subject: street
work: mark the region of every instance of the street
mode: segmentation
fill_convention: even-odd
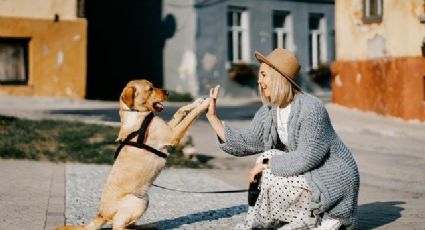
[[[336,131],[352,151],[359,167],[361,182],[358,213],[360,229],[425,229],[425,141],[425,124],[415,121],[406,122],[399,119],[380,116],[372,113],[355,110],[328,103],[327,108]],[[24,161],[1,160],[5,170],[2,174],[0,204],[8,210],[7,215],[3,215],[0,228],[17,229],[23,229],[27,222],[21,222],[21,212],[26,208],[26,191],[35,192],[40,184],[40,195],[32,198],[41,200],[37,206],[43,215],[32,215],[36,220],[32,223],[44,223],[43,227],[35,226],[31,229],[49,229],[61,220],[59,213],[63,210],[67,223],[82,224],[81,220],[89,220],[97,210],[100,193],[110,166],[98,165],[35,163]],[[245,194],[237,194],[230,196],[216,196],[213,200],[210,195],[185,195],[153,188],[151,192],[151,206],[146,217],[141,220],[142,224],[149,222],[167,229],[172,228],[192,229],[199,228],[230,227],[242,219],[246,211]],[[218,148],[216,138],[205,117],[201,117],[189,130],[199,157],[214,165],[216,169],[206,170],[190,170],[168,169],[158,178],[157,183],[168,187],[177,188],[182,185],[193,183],[189,188],[196,190],[238,189],[247,187],[247,173],[256,156],[237,158],[226,154]],[[34,119],[47,118],[73,120],[112,125],[118,125],[117,102],[47,100],[42,98],[26,100],[18,98],[4,98],[5,103],[0,103],[0,113]],[[233,128],[241,128],[249,125],[250,119],[262,103],[249,101],[237,102],[219,101],[218,115]],[[168,103],[164,114],[159,115],[169,118],[182,103]],[[50,179],[31,180],[31,174],[21,174],[22,167],[42,172],[38,177]],[[15,222],[21,223],[19,228],[9,227]],[[61,197],[61,186],[66,192],[66,197]],[[31,187],[32,191],[27,189],[31,181],[37,184]],[[39,171],[38,167],[46,169],[46,164],[50,170]],[[65,204],[55,206],[61,199]],[[177,178],[170,181],[170,174]],[[49,219],[57,221],[49,224]],[[88,190],[86,186],[95,186]],[[10,181],[17,181],[11,186]],[[48,200],[55,202],[49,204]]]

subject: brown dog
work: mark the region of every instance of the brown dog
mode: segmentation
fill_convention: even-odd
[[[128,145],[125,145],[122,149],[113,166],[103,190],[99,212],[97,216],[86,226],[66,226],[58,229],[88,229],[92,230],[97,229],[107,222],[113,224],[113,229],[123,229],[128,225],[136,222],[144,213],[148,206],[148,189],[165,165],[166,160],[149,151]],[[120,113],[121,124],[118,139],[122,141],[132,132],[139,129],[146,116],[151,112],[160,112],[164,107],[162,103],[168,96],[168,92],[162,89],[154,88],[153,84],[146,80],[135,80],[128,83],[121,94],[120,101]],[[167,123],[159,117],[155,116],[146,132],[145,140],[145,144],[153,147],[159,150],[168,145],[177,145],[191,124],[201,113],[207,109],[209,103],[209,99],[199,99],[192,103],[180,108],[174,115],[173,119]]]

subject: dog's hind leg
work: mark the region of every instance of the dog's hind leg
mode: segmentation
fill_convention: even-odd
[[[133,195],[128,195],[124,197],[118,210],[113,218],[113,230],[118,230],[125,229],[126,226],[135,223],[144,213],[147,210],[149,202],[147,193],[143,197],[139,198]]]

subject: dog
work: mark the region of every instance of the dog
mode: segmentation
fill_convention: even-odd
[[[94,230],[99,228],[106,223],[112,223],[114,230],[123,229],[127,226],[133,224],[141,218],[147,209],[149,201],[148,196],[148,190],[165,165],[166,159],[158,156],[152,152],[147,150],[128,145],[124,145],[121,150],[113,165],[103,190],[101,198],[99,211],[96,217],[86,226],[65,226],[57,229],[63,230],[68,229],[77,229]],[[129,82],[123,90],[120,97],[120,128],[117,140],[123,141],[133,132],[139,129],[141,125],[149,113],[162,111],[164,108],[163,102],[167,99],[168,95],[167,91],[163,89],[155,88],[152,83],[146,80],[134,80]],[[154,116],[150,124],[146,130],[146,134],[144,138],[145,144],[154,148],[160,150],[167,146],[173,146],[178,144],[196,118],[208,108],[210,98],[204,99],[200,98],[190,104],[179,108],[171,120],[168,123],[159,117]]]

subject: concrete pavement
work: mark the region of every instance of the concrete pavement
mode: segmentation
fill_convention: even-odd
[[[358,164],[361,175],[361,184],[359,202],[359,215],[360,229],[425,229],[425,124],[417,121],[408,122],[345,108],[331,104],[326,104],[333,124],[337,132],[353,152]],[[0,170],[2,177],[0,181],[0,205],[5,211],[0,211],[0,229],[49,229],[49,223],[61,220],[59,215],[61,208],[58,204],[66,198],[59,191],[64,191],[64,166],[45,162],[36,162],[5,160],[0,160]],[[10,98],[0,97],[0,114],[4,114],[30,118],[77,119],[89,122],[116,125],[118,120],[117,111],[118,104],[113,102],[79,101],[37,98]],[[217,180],[235,188],[246,188],[246,175],[255,157],[235,158],[227,155],[219,150],[215,143],[215,136],[205,119],[202,118],[193,125],[189,131],[194,139],[195,146],[200,155],[205,157],[219,169],[211,170],[202,173],[202,180]],[[215,212],[187,207],[188,213],[173,212],[174,206],[163,206],[172,210],[169,215],[157,217],[155,224],[161,220],[187,221],[191,224],[172,225],[171,221],[161,222],[162,226],[173,226],[180,229],[193,229],[201,223],[203,227],[224,226],[241,217],[244,208],[241,203],[224,203],[220,206],[208,207]],[[223,99],[219,104],[219,116],[233,127],[240,128],[249,125],[249,120],[261,104],[254,101],[227,102]],[[181,105],[177,103],[168,103],[166,112],[160,115],[167,118]],[[228,214],[222,210],[229,207],[237,208]],[[213,185],[207,183],[206,189],[214,189]],[[187,216],[196,217],[194,221],[188,221]],[[79,195],[69,198],[88,199]],[[216,215],[214,220],[203,215]],[[105,166],[88,166],[94,167],[93,171]],[[81,176],[81,178],[93,176],[89,173]],[[161,200],[151,200],[152,204]],[[80,218],[89,218],[87,214]],[[71,194],[67,193],[67,200]],[[203,205],[197,203],[195,207]],[[212,223],[205,225],[205,221]]]
[[[6,160],[2,159],[0,163],[0,229],[6,229],[10,230],[15,229],[30,229],[35,230],[52,229],[64,223],[65,219],[64,213],[65,209],[65,183],[64,164],[56,164],[48,162],[40,162],[21,160]]]

